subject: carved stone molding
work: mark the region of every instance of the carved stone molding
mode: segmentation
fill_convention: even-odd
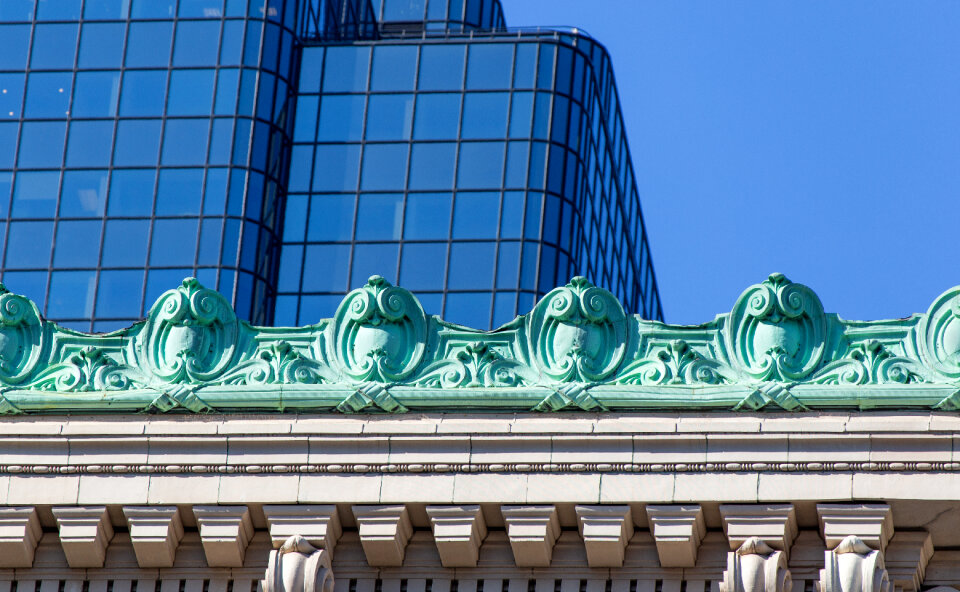
[[[720,592],[792,592],[792,577],[787,567],[786,552],[772,548],[759,537],[750,537],[744,541],[736,551],[728,553],[727,568],[724,572]]]
[[[264,505],[263,512],[268,524],[273,548],[278,549],[294,535],[302,536],[309,544],[319,549],[324,549],[332,556],[335,546],[342,533],[340,519],[335,505]]]
[[[334,579],[331,566],[330,554],[324,549],[316,549],[303,536],[295,535],[290,537],[277,548],[270,552],[266,576],[262,583],[263,592],[334,592]]]
[[[706,532],[702,509],[699,505],[651,505],[646,508],[651,532],[655,540],[661,566],[666,567],[693,567],[696,563],[697,555],[701,540]]]
[[[131,542],[139,565],[143,568],[173,567],[176,551],[184,532],[177,506],[145,506],[143,507],[124,507],[123,511],[128,523]]]
[[[820,592],[892,592],[892,586],[885,568],[883,552],[873,549],[857,536],[851,535],[845,538],[832,550],[825,551],[825,568],[821,571]]]
[[[0,507],[0,568],[28,568],[32,566],[36,547],[42,534],[42,530],[34,507]]]
[[[634,532],[633,518],[630,506],[587,506],[579,505],[575,508],[578,519],[578,525],[586,550],[588,565],[592,567],[622,567],[625,549]]]
[[[105,506],[78,506],[76,507],[56,507],[52,509],[58,524],[61,545],[69,565],[73,568],[99,568],[103,566],[107,546],[115,534]]]
[[[246,549],[254,530],[247,506],[194,506],[193,510],[197,520],[201,539],[208,565],[212,567],[238,567],[243,565]]]
[[[427,506],[426,511],[430,519],[435,542],[440,556],[443,567],[476,567],[479,556],[480,545],[487,534],[486,524],[479,505],[467,506]]]
[[[405,550],[413,531],[406,507],[402,505],[391,505],[389,506],[353,506],[353,513],[357,523],[360,539],[368,565],[376,567],[399,566],[403,564]]]
[[[560,527],[556,509],[553,505],[542,505],[538,506],[502,506],[501,510],[517,567],[548,567],[552,559],[553,548],[560,533]]]

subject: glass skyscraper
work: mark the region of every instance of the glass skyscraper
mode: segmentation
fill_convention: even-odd
[[[160,293],[190,274],[227,295],[241,317],[260,324],[306,324],[331,315],[343,295],[375,272],[416,292],[429,313],[478,328],[496,326],[530,309],[536,299],[577,273],[614,292],[628,309],[658,320],[662,315],[609,58],[600,44],[577,31],[515,31],[507,29],[499,0],[0,0],[0,207],[5,285],[34,299],[48,317],[80,330],[109,331],[137,320]]]

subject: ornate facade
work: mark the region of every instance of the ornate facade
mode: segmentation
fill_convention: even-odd
[[[345,297],[334,318],[301,328],[258,328],[238,319],[224,297],[191,279],[162,295],[144,321],[119,332],[88,336],[45,321],[32,301],[9,292],[0,295],[0,575],[0,592],[749,592],[917,592],[960,584],[960,460],[955,442],[960,429],[960,287],[944,293],[925,313],[894,321],[846,321],[826,312],[815,292],[776,274],[746,290],[729,312],[699,326],[672,326],[627,314],[613,295],[578,278],[548,294],[527,314],[493,332],[477,331],[427,316],[414,295],[375,276]]]

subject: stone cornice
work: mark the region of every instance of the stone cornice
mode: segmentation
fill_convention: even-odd
[[[492,332],[473,330],[427,316],[413,294],[375,277],[345,298],[334,317],[303,328],[257,328],[239,320],[224,298],[190,278],[158,298],[145,321],[111,334],[89,335],[68,330],[42,319],[36,306],[24,297],[0,290],[0,414],[67,412],[209,412],[288,411],[356,413],[404,413],[412,411],[640,411],[661,410],[796,411],[834,409],[958,409],[960,399],[960,286],[945,292],[925,313],[898,320],[869,322],[847,321],[825,312],[814,291],[776,274],[744,291],[729,313],[698,326],[669,325],[628,315],[612,295],[580,278],[547,294],[531,312]]]

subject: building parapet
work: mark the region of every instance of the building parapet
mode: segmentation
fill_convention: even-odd
[[[190,278],[157,299],[146,320],[114,333],[90,335],[68,330],[44,319],[28,298],[5,291],[0,296],[2,346],[0,413],[183,411],[188,412],[283,411],[358,413],[493,411],[501,412],[698,410],[797,411],[843,408],[866,410],[920,408],[954,410],[960,405],[960,286],[945,292],[926,312],[903,319],[871,322],[847,321],[826,312],[813,290],[776,274],[743,292],[730,312],[697,326],[670,325],[629,315],[611,294],[579,277],[547,294],[530,312],[492,332],[474,330],[426,316],[415,295],[376,276],[344,298],[334,317],[302,328],[255,327],[239,320],[223,296]]]

